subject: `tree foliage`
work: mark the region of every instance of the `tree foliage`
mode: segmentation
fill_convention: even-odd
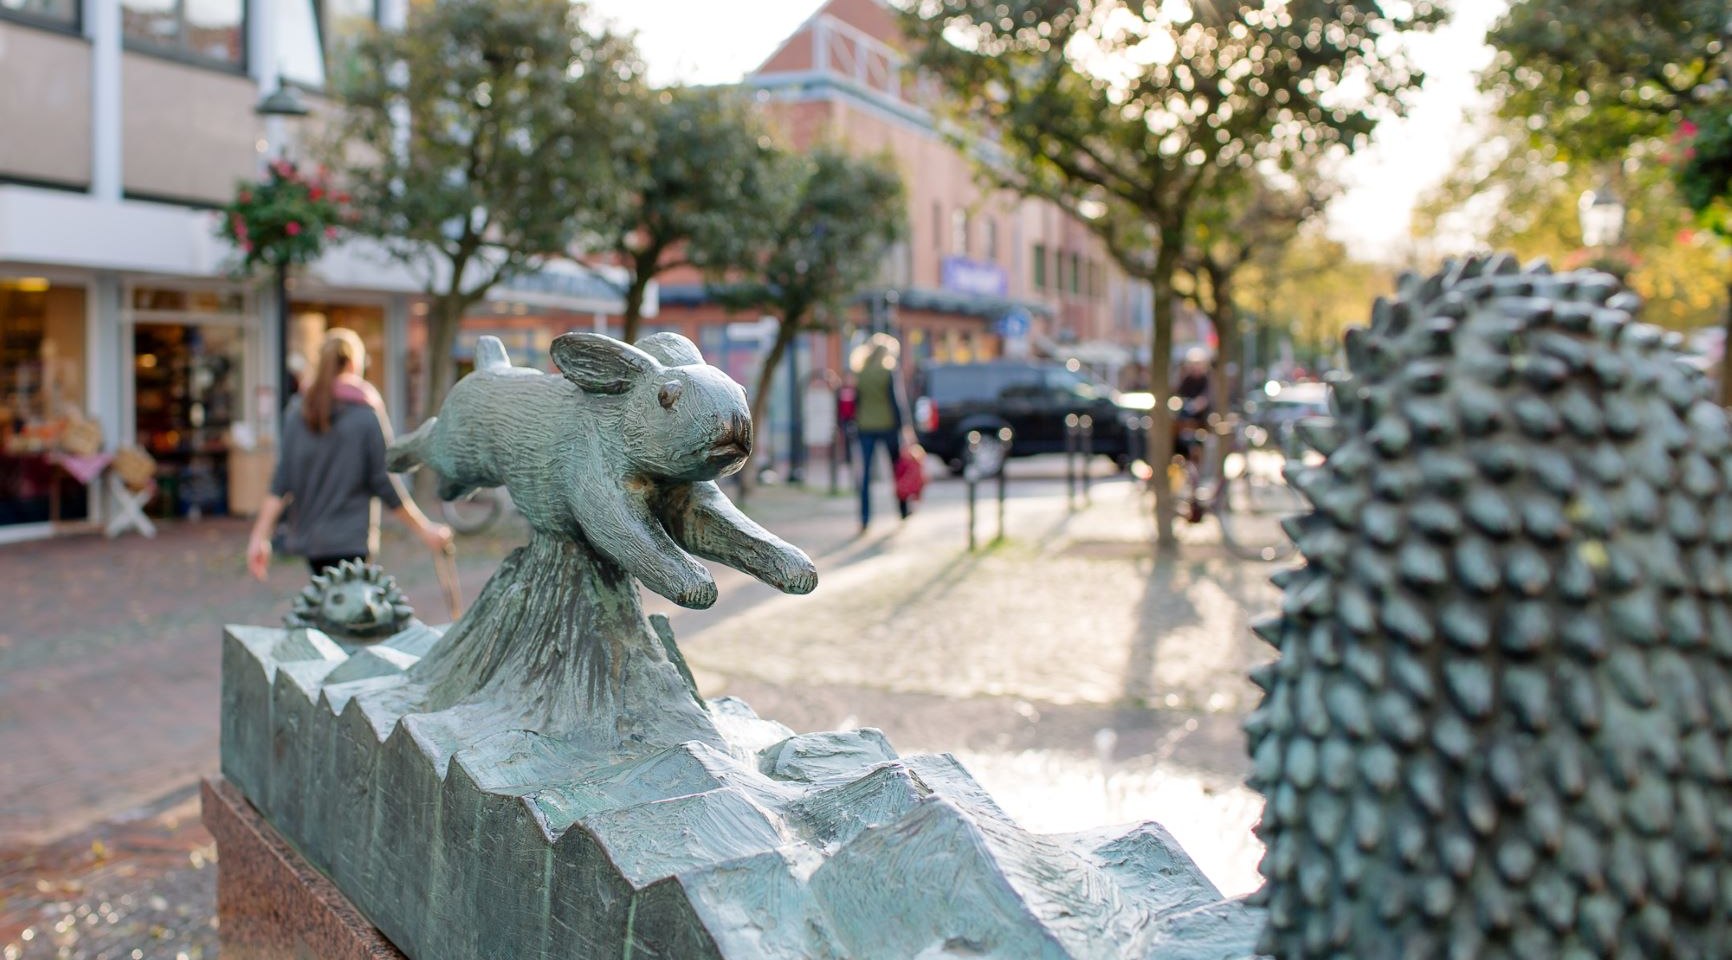
[[[686,265],[717,276],[749,265],[753,253],[765,246],[792,199],[786,157],[771,141],[752,106],[737,92],[715,88],[675,88],[660,91],[645,103],[644,135],[614,156],[615,191],[604,200],[609,204],[603,245],[628,271],[624,290],[624,339],[632,342],[637,336],[647,287],[659,274]]]
[[[1505,123],[1465,153],[1450,176],[1423,199],[1414,213],[1415,237],[1443,237],[1445,246],[1425,252],[1432,264],[1468,246],[1510,251],[1524,260],[1547,258],[1561,268],[1592,266],[1618,273],[1647,301],[1643,318],[1673,330],[1689,330],[1715,322],[1722,291],[1719,277],[1724,271],[1712,242],[1692,229],[1692,212],[1683,202],[1667,168],[1656,162],[1637,164],[1618,176],[1618,188],[1628,206],[1623,234],[1617,249],[1602,253],[1584,248],[1577,207],[1583,191],[1603,186],[1603,178],[1592,167],[1567,164],[1553,144],[1530,142],[1525,125]]]
[[[1168,392],[1174,289],[1194,217],[1247,188],[1253,168],[1290,169],[1298,159],[1358,147],[1383,116],[1401,112],[1404,94],[1423,80],[1399,41],[1402,31],[1435,26],[1442,14],[1427,0],[1397,5],[1357,0],[1293,0],[1284,4],[1144,3],[1112,0],[919,0],[902,15],[918,64],[938,78],[964,125],[986,144],[987,171],[1004,186],[1057,202],[1084,220],[1128,273],[1152,284],[1156,307],[1150,384],[1160,399]],[[1164,403],[1156,403],[1156,457],[1169,455],[1171,434]],[[1170,493],[1157,486],[1160,540],[1171,545]]]
[[[603,201],[614,188],[611,161],[637,134],[634,105],[642,99],[641,66],[629,39],[586,25],[587,8],[567,0],[436,0],[411,5],[408,25],[401,31],[380,31],[358,42],[341,90],[328,157],[354,199],[355,229],[375,237],[400,259],[421,268],[434,306],[429,318],[428,405],[435,408],[453,379],[451,351],[462,314],[494,285],[534,269],[546,259],[566,254],[575,237],[598,231],[590,212],[606,210]]]
[[[1497,54],[1481,84],[1498,96],[1502,114],[1527,122],[1535,136],[1559,147],[1567,161],[1619,161],[1632,143],[1671,136],[1691,109],[1715,97],[1717,84],[1727,79],[1724,45],[1731,15],[1724,0],[1515,0],[1487,35]]]
[[[849,300],[874,280],[887,253],[907,232],[903,178],[887,156],[856,157],[840,146],[820,145],[788,165],[797,189],[753,261],[755,266],[735,281],[715,287],[718,297],[733,310],[760,309],[777,318],[777,332],[758,375],[751,399],[753,421],[761,424],[775,370],[799,331],[819,328],[824,319],[842,317]]]

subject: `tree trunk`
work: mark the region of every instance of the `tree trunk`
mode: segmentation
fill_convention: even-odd
[[[435,298],[428,315],[427,349],[424,364],[426,375],[426,391],[422,407],[427,418],[437,416],[444,397],[455,381],[455,363],[452,357],[455,341],[463,315],[470,301],[458,291],[448,290]],[[425,506],[437,504],[436,477],[431,469],[424,468],[416,472],[413,488],[416,500]]]
[[[634,272],[631,282],[625,292],[622,321],[623,325],[622,339],[628,343],[635,343],[639,337],[642,320],[642,312],[648,285],[654,277],[650,274],[645,272],[640,268]]]
[[[799,328],[798,318],[786,317],[778,324],[776,335],[758,373],[755,386],[750,397],[750,410],[754,438],[753,451],[742,468],[740,486],[742,499],[755,478],[755,472],[761,446],[758,440],[765,435],[766,426],[764,418],[769,402],[771,385],[777,368],[795,337]]]
[[[1180,250],[1180,230],[1164,231],[1153,272],[1149,278],[1153,294],[1153,323],[1149,378],[1154,404],[1149,448],[1153,477],[1157,531],[1157,551],[1170,554],[1177,546],[1173,533],[1175,498],[1169,468],[1173,454],[1173,412],[1168,405],[1171,394],[1171,364],[1173,333],[1173,309],[1178,296],[1173,283]]]
[[[1212,399],[1213,409],[1222,414],[1227,414],[1244,394],[1244,382],[1242,339],[1238,326],[1238,315],[1233,295],[1230,271],[1213,269],[1210,274],[1211,298],[1210,319],[1216,330],[1219,344]]]

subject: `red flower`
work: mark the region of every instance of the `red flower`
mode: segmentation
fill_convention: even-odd
[[[1679,130],[1680,134],[1687,138],[1694,137],[1698,132],[1698,126],[1693,122],[1689,120],[1684,120],[1680,125]]]
[[[310,187],[308,194],[309,201],[317,201],[322,199],[324,195],[324,190],[317,185]]]
[[[254,250],[253,245],[249,242],[243,240],[241,245],[244,252],[250,253]]]
[[[326,239],[332,240],[336,239],[338,232],[336,227],[332,226],[326,226],[324,233]]]
[[[338,192],[335,197],[335,201],[339,204],[347,204],[351,202],[351,197],[349,193],[345,192]]]
[[[252,202],[253,198],[251,191],[247,190],[242,190],[238,196],[238,202],[244,204]]]
[[[302,228],[300,223],[296,221],[289,221],[285,227],[285,231],[289,237],[298,236],[301,232]]]

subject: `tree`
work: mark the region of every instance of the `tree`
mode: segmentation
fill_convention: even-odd
[[[1497,54],[1481,85],[1496,97],[1500,115],[1525,125],[1533,142],[1550,147],[1565,163],[1610,171],[1654,162],[1667,142],[1690,139],[1693,132],[1732,117],[1727,88],[1732,81],[1732,15],[1722,0],[1516,0],[1487,35]],[[1732,181],[1699,178],[1688,157],[1677,173],[1682,196],[1712,232],[1732,198]],[[1723,368],[1720,384],[1722,403],[1732,403],[1732,379]],[[1728,285],[1724,326],[1732,337],[1732,287]]]
[[[748,103],[735,92],[711,88],[679,88],[660,91],[647,104],[646,136],[615,158],[613,205],[605,245],[626,269],[628,278],[623,288],[625,341],[637,340],[647,286],[659,275],[680,266],[696,267],[716,276],[745,265],[752,252],[763,248],[791,197],[787,179],[782,173],[782,159]]]
[[[545,259],[565,255],[575,239],[596,230],[586,218],[612,191],[612,157],[632,140],[635,105],[642,100],[641,68],[630,40],[585,26],[586,8],[566,0],[438,0],[413,4],[405,30],[379,32],[357,43],[327,153],[353,198],[358,231],[377,237],[396,258],[421,269],[432,304],[429,319],[427,409],[435,409],[454,378],[452,349],[462,316],[496,284],[536,269]]]
[[[1428,28],[1442,17],[1427,0],[1394,6],[1361,0],[1292,0],[1283,4],[1132,3],[1127,0],[921,0],[902,15],[918,63],[938,79],[963,125],[991,144],[986,169],[1002,186],[1059,203],[1093,229],[1127,273],[1152,285],[1155,307],[1151,384],[1157,396],[1153,454],[1163,463],[1172,450],[1168,406],[1175,283],[1196,216],[1247,185],[1246,171],[1263,164],[1290,168],[1296,160],[1363,144],[1381,117],[1402,111],[1402,95],[1421,80],[1396,35],[1404,29]],[[1161,549],[1174,546],[1167,471],[1157,471],[1157,522]]]
[[[1264,171],[1246,170],[1247,184],[1226,194],[1222,202],[1198,212],[1193,221],[1193,236],[1184,253],[1182,267],[1192,280],[1187,296],[1209,316],[1220,341],[1214,402],[1217,409],[1224,410],[1242,391],[1244,380],[1238,287],[1242,274],[1257,262],[1275,260],[1298,235],[1301,228],[1319,214],[1336,191],[1336,184],[1321,175],[1314,165],[1306,164],[1293,175],[1273,176]]]
[[[750,400],[753,423],[762,424],[774,373],[799,331],[818,328],[821,318],[838,318],[844,313],[847,300],[873,281],[889,249],[906,235],[904,186],[901,177],[887,156],[856,158],[838,146],[820,144],[803,159],[795,198],[773,230],[752,276],[717,288],[721,300],[732,309],[761,309],[777,317],[776,334],[758,374]]]
[[[1500,114],[1529,123],[1536,137],[1562,148],[1565,161],[1621,161],[1633,143],[1670,137],[1690,109],[1716,96],[1716,86],[1727,79],[1725,42],[1732,26],[1725,0],[1516,0],[1488,33],[1487,40],[1497,53],[1481,84],[1498,98]]]

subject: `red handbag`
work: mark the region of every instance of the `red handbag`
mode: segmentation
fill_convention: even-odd
[[[894,465],[894,479],[897,499],[902,500],[915,500],[920,498],[926,482],[924,467],[924,452],[917,444],[904,449]]]

